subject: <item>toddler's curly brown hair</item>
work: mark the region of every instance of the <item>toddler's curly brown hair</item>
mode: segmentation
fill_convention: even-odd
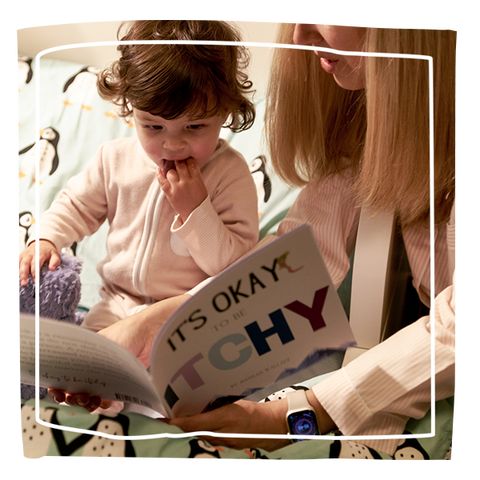
[[[120,107],[120,117],[131,117],[133,108],[167,119],[173,119],[186,115],[191,115],[199,118],[226,114],[230,115],[225,126],[235,131],[244,131],[254,123],[255,109],[250,97],[253,93],[252,84],[244,70],[248,65],[250,59],[248,51],[244,46],[238,45],[154,43],[150,41],[199,41],[240,42],[240,35],[234,27],[225,22],[215,21],[136,21],[129,24],[122,24],[118,31],[118,39],[122,41],[135,41],[139,43],[119,45],[120,58],[99,74],[98,90],[101,97],[112,102]],[[130,26],[123,38],[121,33],[126,25]]]

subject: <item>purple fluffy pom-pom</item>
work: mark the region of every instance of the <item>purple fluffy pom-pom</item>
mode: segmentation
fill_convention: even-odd
[[[50,271],[47,265],[42,266],[40,272],[40,281],[39,292],[40,296],[39,305],[39,314],[41,316],[71,323],[76,323],[76,319],[75,312],[78,306],[81,295],[81,285],[80,274],[82,267],[82,260],[72,255],[61,254],[61,264],[55,271]],[[27,286],[20,286],[19,296],[20,308],[21,312],[35,314],[35,285],[30,274]]]
[[[81,284],[80,275],[83,261],[77,257],[67,254],[61,254],[61,264],[55,271],[50,271],[47,265],[43,265],[40,270],[39,301],[39,315],[45,317],[66,322],[80,324],[83,319],[83,315],[76,312],[81,296]],[[26,287],[20,285],[19,294],[20,312],[35,314],[35,284],[30,274]],[[35,394],[35,386],[21,384],[21,398],[26,399],[33,398]],[[46,395],[46,388],[40,388],[40,399]]]

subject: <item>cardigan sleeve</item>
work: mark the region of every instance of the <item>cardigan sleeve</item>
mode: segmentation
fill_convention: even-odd
[[[431,406],[432,353],[434,352],[435,399],[449,398],[454,392],[455,344],[455,280],[452,285],[446,289],[436,298],[434,313],[420,319],[362,355],[334,374],[313,387],[317,398],[344,435],[391,435],[403,433],[405,425],[409,418],[422,418]],[[396,439],[368,440],[363,443],[392,455],[398,443]]]
[[[63,248],[69,246],[75,241],[81,241],[85,236],[90,235],[97,231],[106,219],[107,213],[107,205],[102,164],[102,148],[100,147],[93,158],[87,165],[83,171],[69,180],[65,189],[61,191],[50,207],[41,217],[37,238],[50,240],[59,251]]]
[[[256,189],[252,176],[244,159],[231,149],[223,157],[219,157],[214,165],[218,165],[222,162],[222,166],[217,169],[210,168],[211,176],[217,179],[218,184],[210,191],[208,196],[190,215],[183,224],[177,215],[171,227],[171,232],[178,236],[188,248],[190,254],[200,268],[210,276],[216,275],[253,249],[258,241],[259,230],[258,221],[258,205]]]
[[[431,407],[432,397],[431,379],[434,380],[435,401],[454,395],[455,352],[455,204],[446,231],[446,258],[439,258],[440,263],[450,266],[451,284],[441,291],[436,298],[430,315],[423,317],[365,353],[340,370],[313,387],[315,395],[343,434],[361,436],[402,434],[409,418],[422,418]],[[392,455],[398,445],[399,439],[363,439],[362,443]]]

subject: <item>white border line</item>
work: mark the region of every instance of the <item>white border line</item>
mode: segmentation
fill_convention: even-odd
[[[36,69],[35,132],[40,132],[40,58],[45,55],[54,52],[68,49],[131,44],[183,44],[206,45],[239,45],[247,47],[283,48],[328,52],[342,55],[414,59],[427,60],[429,68],[429,92],[430,188],[430,286],[431,303],[430,307],[431,341],[431,432],[423,434],[397,435],[341,436],[341,440],[364,440],[418,438],[430,438],[435,436],[435,305],[435,269],[434,198],[434,110],[433,57],[425,55],[343,51],[332,49],[311,46],[254,42],[188,41],[157,41],[118,41],[85,43],[60,46],[47,49],[38,53],[35,58]],[[35,396],[36,418],[37,423],[55,429],[87,434],[120,440],[141,440],[159,438],[176,438],[198,436],[207,436],[231,438],[258,438],[293,439],[290,435],[266,434],[224,434],[205,431],[173,434],[167,433],[137,436],[114,436],[100,432],[52,424],[40,419],[40,404],[38,383],[40,374],[40,361],[35,362]],[[35,358],[39,360],[39,337],[37,333],[39,329],[39,282],[35,282]],[[35,184],[35,214],[40,223],[39,206],[39,182]],[[294,436],[298,438],[314,440],[332,440],[331,436],[322,435],[318,436]],[[36,178],[39,178],[39,142],[36,141],[35,149],[36,167]],[[36,242],[36,270],[39,276],[39,242]]]

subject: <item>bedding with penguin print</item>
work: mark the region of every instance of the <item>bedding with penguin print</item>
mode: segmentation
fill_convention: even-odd
[[[91,66],[87,66],[82,68],[74,75],[68,79],[63,88],[63,93],[65,93],[64,104],[68,106],[76,104],[80,104],[82,109],[91,110],[92,108],[93,101],[97,94],[97,77],[101,70]]]
[[[40,173],[39,182],[42,182],[47,176],[51,175],[57,170],[59,162],[58,155],[58,143],[60,139],[60,134],[52,127],[48,127],[40,131],[40,137],[38,141],[40,148]],[[17,178],[21,178],[30,176],[35,183],[35,164],[36,154],[35,143],[16,152],[17,157],[21,155],[20,164],[20,170],[16,174]]]
[[[19,85],[19,92],[21,89],[21,84],[29,84],[33,77],[32,64],[33,59],[26,56],[18,56],[18,75]]]
[[[31,232],[30,233],[30,228],[35,222],[34,218],[31,212],[27,211],[19,212],[19,252],[23,251],[26,247],[26,244]]]
[[[257,194],[259,201],[263,203],[267,203],[271,195],[271,191],[272,187],[270,178],[267,172],[266,165],[266,158],[264,155],[260,155],[249,163],[249,168],[257,188]]]

